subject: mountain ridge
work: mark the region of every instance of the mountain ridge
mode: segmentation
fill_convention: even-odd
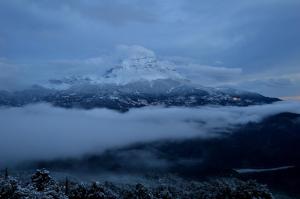
[[[100,84],[96,85],[90,84],[84,84],[74,85],[68,89],[62,90],[50,89],[40,86],[36,86],[22,91],[12,92],[3,92],[0,95],[0,105],[5,106],[23,106],[29,104],[46,102],[58,107],[69,108],[82,108],[86,109],[99,108],[105,108],[123,111],[127,111],[131,108],[137,108],[147,106],[154,106],[158,105],[167,107],[172,106],[176,106],[195,107],[204,105],[237,106],[245,106],[272,103],[280,100],[276,98],[269,98],[256,93],[218,88],[202,87],[187,82],[165,79],[167,80],[159,80],[135,82],[123,85],[107,84]]]
[[[119,65],[110,69],[103,76],[87,75],[68,76],[61,79],[51,79],[45,84],[37,84],[27,89],[13,92],[0,92],[0,106],[23,106],[28,104],[45,102],[57,106],[65,108],[82,108],[86,109],[97,108],[105,108],[123,111],[127,111],[131,108],[135,108],[147,106],[178,106],[193,107],[205,105],[218,105],[243,106],[264,104],[279,101],[279,99],[266,97],[259,94],[230,88],[219,88],[207,87],[196,84],[187,79],[175,70],[172,64],[157,60],[154,54],[144,53],[137,56],[135,55],[123,60]]]

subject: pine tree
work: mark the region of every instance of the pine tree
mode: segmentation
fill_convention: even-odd
[[[69,182],[68,177],[66,177],[65,186],[65,195],[68,195],[69,193]]]
[[[8,179],[8,168],[5,168],[5,179]]]

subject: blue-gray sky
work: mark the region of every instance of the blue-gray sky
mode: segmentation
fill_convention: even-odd
[[[242,88],[257,91],[267,95],[278,96],[296,96],[300,94],[300,0],[229,0],[225,1],[215,0],[100,0],[1,0],[0,5],[0,84],[9,83],[14,85],[23,84],[22,77],[33,78],[44,72],[56,74],[63,73],[64,69],[81,71],[88,67],[96,68],[100,71],[108,65],[106,61],[116,52],[116,47],[120,45],[138,45],[153,50],[158,57],[180,64],[180,70],[187,71],[196,80],[203,84],[207,83],[211,85],[230,84]]]

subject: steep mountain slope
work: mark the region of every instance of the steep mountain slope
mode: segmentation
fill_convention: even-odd
[[[125,147],[109,150],[100,154],[88,155],[79,159],[63,159],[51,161],[39,162],[33,166],[39,168],[43,167],[61,170],[71,170],[85,172],[105,173],[109,172],[120,173],[145,173],[149,172],[164,173],[175,173],[185,177],[197,179],[214,176],[235,176],[256,179],[273,187],[279,190],[300,194],[299,190],[300,176],[300,146],[299,148],[300,136],[299,132],[300,126],[300,115],[291,113],[282,113],[267,118],[260,122],[249,123],[237,129],[230,133],[224,133],[222,136],[211,139],[196,138],[181,140],[165,140],[143,143],[139,143]],[[257,169],[281,168],[279,167],[285,167],[288,169],[280,170],[272,170],[265,172],[241,175],[234,171],[238,168]]]

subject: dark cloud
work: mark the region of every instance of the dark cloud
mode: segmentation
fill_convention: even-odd
[[[122,1],[118,0],[113,2],[108,0],[104,1],[87,1],[83,3],[82,2],[76,5],[72,4],[69,5],[71,9],[77,10],[83,17],[87,17],[93,20],[98,21],[102,21],[116,25],[123,25],[127,23],[133,22],[148,23],[154,22],[157,20],[154,12],[151,12],[151,7],[153,10],[153,4],[148,3],[144,1],[145,2],[139,1]]]
[[[290,96],[297,96],[299,92],[300,78],[300,74],[296,74],[296,75],[283,76],[266,78],[249,80],[241,81],[237,86],[238,88],[266,94],[266,95],[271,96],[279,97]]]
[[[185,11],[190,14],[190,23],[196,26],[202,24],[201,27],[194,28],[194,32],[200,33],[197,35],[192,35],[193,39],[190,39],[190,47],[200,50],[205,52],[199,53],[201,57],[211,63],[215,59],[219,59],[228,65],[238,66],[240,65],[249,71],[260,69],[267,69],[277,64],[277,66],[285,62],[290,59],[296,59],[300,52],[298,47],[300,40],[296,35],[300,35],[299,22],[300,16],[298,12],[300,5],[298,1],[291,0],[285,1],[235,1],[233,0],[224,2],[216,1],[187,1],[184,6]],[[208,40],[206,44],[202,41],[205,39]]]
[[[300,2],[296,0],[263,0],[245,1],[231,0],[222,2],[215,0],[209,1],[185,0],[147,1],[136,0],[98,1],[94,0],[86,1],[75,0],[71,1],[48,0],[42,1],[26,0],[22,1],[14,0],[5,0],[0,2],[0,56],[18,62],[37,65],[41,62],[57,60],[80,60],[105,54],[112,51],[119,44],[131,45],[136,44],[152,49],[160,56],[179,56],[194,59],[198,65],[214,66],[217,62],[219,67],[239,68],[245,73],[258,74],[279,69],[284,73],[292,69],[299,73],[300,55],[300,13]]]

